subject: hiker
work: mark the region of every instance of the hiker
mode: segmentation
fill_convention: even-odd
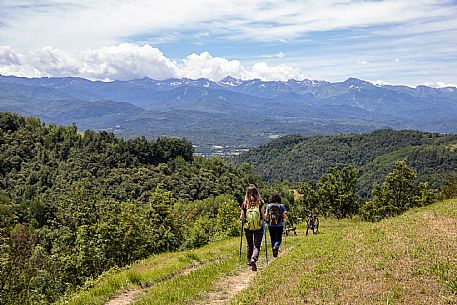
[[[270,235],[273,255],[273,257],[277,257],[279,250],[280,245],[282,241],[283,230],[287,212],[284,204],[281,204],[281,196],[277,193],[273,193],[268,200],[269,204],[267,205],[266,210],[267,222]]]
[[[241,205],[241,212],[240,219],[245,223],[244,230],[247,242],[247,253],[248,265],[251,266],[252,271],[257,271],[257,263],[260,251],[264,231],[263,230],[264,220],[265,218],[263,202],[256,186],[251,184],[246,191],[244,201]]]

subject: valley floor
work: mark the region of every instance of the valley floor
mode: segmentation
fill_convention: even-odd
[[[411,210],[401,216],[376,223],[363,222],[356,220],[344,220],[322,219],[320,234],[306,236],[302,230],[299,235],[287,237],[280,256],[275,259],[269,256],[270,262],[266,267],[264,247],[259,264],[260,268],[257,273],[248,270],[245,259],[239,263],[239,238],[219,242],[194,250],[157,255],[122,270],[112,270],[64,303],[69,304],[107,304],[111,299],[111,304],[306,304],[457,304],[457,200],[448,200],[427,207]]]

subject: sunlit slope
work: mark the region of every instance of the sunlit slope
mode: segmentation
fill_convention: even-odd
[[[251,289],[239,294],[231,304],[456,304],[457,300],[457,199],[434,204],[428,207],[412,210],[401,216],[376,223],[370,223],[348,220],[339,221],[327,220],[321,222],[322,226],[321,234],[307,237],[301,235],[301,244],[285,256],[277,260],[255,278]],[[269,293],[276,288],[281,293]]]
[[[320,234],[305,236],[303,231],[299,231],[299,235],[287,237],[281,251],[283,255],[275,259],[270,256],[270,264],[266,267],[264,247],[259,262],[259,271],[247,287],[230,300],[229,304],[455,304],[457,298],[457,200],[448,200],[423,208],[411,210],[401,216],[376,223],[363,222],[356,220],[345,220],[321,219]],[[221,282],[246,270],[245,260],[239,263],[239,239],[234,238],[191,251],[168,253],[155,256],[120,271],[111,271],[71,298],[69,304],[104,304],[123,291],[139,290],[132,304],[211,304],[211,297]]]

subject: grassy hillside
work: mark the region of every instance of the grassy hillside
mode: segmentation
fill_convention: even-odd
[[[279,258],[271,259],[267,268],[264,263],[264,251],[261,257],[259,271],[243,290],[225,301],[230,304],[445,304],[455,304],[457,298],[457,200],[448,200],[422,208],[411,210],[401,216],[376,223],[346,220],[321,219],[321,234],[305,236],[301,230],[298,236],[288,237]],[[213,299],[216,291],[227,293],[236,284],[227,279],[245,276],[247,267],[238,263],[239,239],[231,239],[191,251],[169,253],[158,255],[119,271],[110,271],[62,304],[105,304],[107,300],[126,290],[136,292],[133,304],[219,304]],[[280,292],[271,292],[278,288]]]
[[[417,171],[419,180],[428,180],[432,187],[439,187],[443,181],[456,172],[457,156],[456,150],[457,135],[446,135],[407,130],[402,131],[384,130],[379,130],[369,134],[350,134],[342,135],[305,137],[297,135],[283,137],[245,153],[234,159],[235,163],[248,162],[254,166],[263,179],[272,182],[276,180],[282,181],[287,180],[294,182],[309,180],[316,180],[330,168],[346,165],[350,163],[361,169],[360,186],[364,194],[370,192],[373,181],[378,181],[390,171],[397,160],[406,159],[408,164]]]

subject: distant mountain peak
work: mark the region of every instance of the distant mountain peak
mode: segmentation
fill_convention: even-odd
[[[224,86],[237,86],[243,83],[244,82],[240,79],[235,78],[231,76],[226,76],[226,77],[219,81],[218,84]]]
[[[345,82],[344,80],[343,84],[347,85],[351,88],[370,87],[375,86],[370,82],[366,81],[351,77],[352,78],[348,78]]]

